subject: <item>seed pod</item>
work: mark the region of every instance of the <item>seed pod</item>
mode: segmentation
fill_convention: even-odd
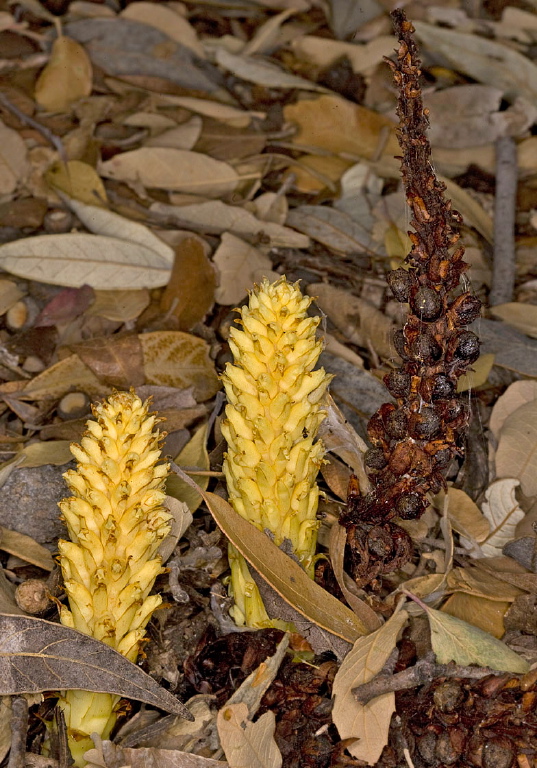
[[[385,429],[388,436],[394,439],[402,439],[407,436],[408,428],[408,417],[402,409],[398,409],[390,412],[385,419]]]
[[[450,729],[442,732],[438,738],[435,749],[435,754],[439,762],[444,766],[449,766],[457,763],[463,751],[464,745],[464,739],[459,738],[462,732],[451,727]]]
[[[364,462],[367,468],[374,470],[380,470],[387,466],[387,460],[382,449],[383,448],[371,448],[366,451],[364,458]]]
[[[431,398],[434,400],[447,398],[451,397],[455,389],[453,381],[449,377],[444,374],[438,374],[431,380]]]
[[[514,746],[510,739],[504,736],[496,736],[485,741],[483,749],[482,760],[482,764],[483,768],[511,768],[515,762],[516,756],[516,751]]]
[[[466,422],[467,412],[467,408],[461,400],[457,398],[452,398],[440,406],[443,419],[451,426],[456,422],[462,424]]]
[[[399,268],[388,273],[387,277],[387,281],[396,299],[400,302],[407,302],[409,298],[411,285],[412,285],[412,276],[408,271],[402,268]]]
[[[465,293],[455,299],[451,304],[449,308],[449,313],[455,325],[461,326],[468,325],[479,317],[482,304],[479,298],[468,293]]]
[[[407,342],[406,338],[402,329],[398,329],[393,332],[393,343],[396,351],[403,360],[408,360],[409,356],[407,348]]]
[[[444,448],[437,451],[434,455],[434,460],[436,464],[437,468],[442,469],[446,468],[450,464],[452,457],[452,451],[448,448]]]
[[[440,346],[431,335],[420,334],[415,339],[411,347],[412,355],[415,359],[428,365],[433,365],[441,359],[442,355],[442,350]]]
[[[400,518],[407,520],[415,519],[419,517],[425,509],[426,503],[422,496],[416,493],[410,493],[399,496],[396,502],[395,507],[397,514]]]
[[[480,343],[478,337],[471,331],[464,330],[457,333],[450,341],[449,345],[451,354],[448,356],[452,359],[455,358],[466,362],[470,364],[476,361],[479,356],[480,350]]]
[[[413,437],[422,440],[432,440],[440,430],[442,422],[440,417],[433,407],[427,407],[422,409],[420,413],[414,415],[411,432]]]
[[[443,312],[443,304],[442,299],[437,291],[427,286],[420,286],[410,303],[413,312],[421,321],[430,322],[437,320]]]
[[[400,398],[406,397],[410,391],[411,381],[410,375],[400,370],[393,370],[384,377],[384,382],[388,390],[393,397]]]
[[[437,759],[435,754],[435,750],[437,739],[437,735],[432,731],[427,731],[424,735],[420,737],[417,743],[417,746],[419,754],[423,760],[428,765],[437,765]]]
[[[446,680],[438,685],[433,694],[434,705],[443,713],[450,713],[455,711],[460,705],[464,698],[464,692],[459,682],[455,680]]]

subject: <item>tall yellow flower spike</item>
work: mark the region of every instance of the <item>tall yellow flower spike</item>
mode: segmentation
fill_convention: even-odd
[[[77,469],[66,472],[64,476],[72,495],[59,503],[71,541],[59,541],[60,561],[70,608],[62,608],[60,619],[63,624],[99,639],[135,662],[147,623],[161,600],[160,595],[149,595],[156,577],[162,570],[158,547],[170,530],[170,517],[163,505],[165,497],[164,485],[169,469],[167,464],[157,464],[160,454],[157,417],[148,414],[148,402],[144,403],[132,392],[117,392],[93,408],[94,420],[89,421],[80,445],[74,444],[70,448],[78,464]],[[71,751],[77,767],[84,765],[83,754],[94,745],[89,737],[94,731],[106,739],[115,722],[119,696],[78,690],[64,692],[59,703],[64,711]]]
[[[240,310],[243,331],[232,327],[229,341],[235,364],[228,363],[222,377],[228,401],[222,432],[228,444],[223,469],[226,479],[230,502],[237,512],[261,530],[268,529],[274,534],[274,542],[278,546],[288,539],[298,560],[307,573],[313,577],[318,524],[316,517],[319,493],[316,478],[325,453],[322,442],[315,439],[319,426],[326,414],[320,403],[331,378],[323,369],[314,370],[323,346],[315,333],[321,318],[306,316],[311,299],[302,295],[297,285],[291,285],[284,277],[272,284],[265,280],[251,292],[248,306]],[[235,601],[232,613],[236,623],[256,627],[273,625],[266,612],[256,585],[243,558],[234,547],[230,545],[231,591]]]

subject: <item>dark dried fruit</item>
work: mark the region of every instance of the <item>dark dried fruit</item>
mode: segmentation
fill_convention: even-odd
[[[434,458],[436,465],[439,469],[443,469],[447,467],[450,463],[453,456],[452,451],[448,448],[444,448],[439,450],[434,454]]]
[[[442,356],[442,350],[440,346],[431,335],[420,334],[414,341],[411,348],[412,355],[416,360],[428,365],[432,365],[439,361]]]
[[[437,759],[435,753],[437,739],[437,735],[432,731],[427,731],[424,735],[420,737],[417,743],[418,752],[427,765],[437,765]]]
[[[479,317],[482,304],[479,298],[468,293],[465,293],[458,297],[449,307],[449,312],[455,325],[463,326],[468,325]]]
[[[382,449],[383,448],[371,448],[366,451],[364,458],[364,462],[366,466],[370,469],[379,470],[383,469],[387,464],[387,460]]]
[[[388,436],[394,439],[402,439],[408,434],[408,419],[406,414],[403,409],[398,409],[390,412],[385,419],[385,428]]]
[[[403,519],[408,520],[415,519],[421,515],[426,505],[426,502],[421,495],[414,493],[402,495],[398,498],[395,507],[398,516]]]
[[[398,398],[403,398],[407,396],[410,391],[411,383],[411,378],[409,374],[400,370],[394,370],[387,374],[384,378],[385,385],[392,396]]]
[[[391,271],[387,276],[387,281],[396,299],[400,302],[408,302],[412,280],[410,273],[406,270],[402,268]]]
[[[443,312],[443,302],[438,292],[430,287],[424,286],[420,286],[410,303],[413,312],[421,321],[431,322],[437,320]]]
[[[423,407],[420,413],[414,415],[413,420],[412,433],[413,437],[422,440],[432,440],[438,433],[442,424],[441,419],[433,407]]]
[[[452,357],[465,361],[470,364],[476,361],[479,356],[480,350],[480,343],[478,337],[472,331],[462,331],[458,333],[453,341],[450,340],[450,346],[452,350]]]
[[[433,700],[435,705],[441,712],[450,713],[456,710],[460,705],[464,698],[464,692],[460,683],[456,680],[446,680],[438,685],[433,694]]]
[[[393,343],[396,351],[403,360],[408,360],[409,358],[408,352],[406,347],[407,343],[404,333],[402,329],[396,329],[393,334]]]
[[[437,374],[433,379],[431,383],[431,396],[433,400],[447,398],[451,397],[455,389],[454,384],[450,378],[444,374]]]
[[[486,740],[483,747],[482,760],[482,764],[483,768],[511,768],[515,760],[516,754],[513,743],[507,737],[499,736],[498,737]]]
[[[462,748],[455,738],[451,737],[455,735],[450,731],[445,731],[439,735],[436,743],[435,754],[441,764],[449,766],[455,764],[458,760],[462,753]]]
[[[454,398],[442,404],[441,411],[443,417],[446,422],[451,425],[455,422],[465,423],[467,415],[467,406],[459,399]]]

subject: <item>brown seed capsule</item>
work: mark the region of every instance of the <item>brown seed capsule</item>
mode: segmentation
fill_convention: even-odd
[[[413,342],[411,349],[412,355],[415,359],[428,365],[432,365],[439,361],[442,355],[442,350],[440,346],[432,336],[423,334],[419,334]]]
[[[514,763],[516,755],[514,746],[510,739],[504,736],[497,736],[486,740],[483,747],[482,760],[483,768],[511,768]]]
[[[458,681],[454,680],[446,680],[438,685],[433,694],[434,705],[443,713],[450,713],[455,711],[460,705],[464,698],[464,691]]]
[[[431,322],[437,320],[443,312],[443,303],[441,298],[437,291],[427,286],[420,286],[416,293],[411,300],[410,305],[414,314],[422,321]]]
[[[435,754],[435,750],[437,739],[437,735],[432,731],[428,731],[420,737],[417,743],[417,746],[419,754],[423,760],[428,765],[437,765],[437,759]]]
[[[396,512],[399,517],[406,520],[417,519],[425,509],[426,503],[422,496],[416,493],[402,494],[397,500],[395,506]]]
[[[457,737],[458,734],[454,730],[450,729],[441,733],[438,738],[435,748],[435,754],[441,765],[449,766],[457,763],[462,753],[464,746],[464,741]]]
[[[455,299],[449,307],[449,313],[455,325],[461,326],[468,325],[479,317],[482,304],[479,298],[468,293],[465,293]]]
[[[393,343],[396,351],[403,360],[408,360],[409,356],[407,346],[407,342],[406,338],[402,329],[398,329],[393,332]]]
[[[451,397],[455,389],[453,381],[447,376],[443,374],[437,374],[433,379],[431,383],[431,396],[433,400],[447,398]]]
[[[478,337],[473,332],[464,330],[457,333],[455,337],[449,343],[451,353],[450,357],[465,361],[470,364],[476,361],[479,356],[480,350],[480,343]]]
[[[407,416],[401,408],[390,412],[385,419],[385,429],[388,436],[394,439],[402,439],[407,435],[408,429],[408,421]]]
[[[396,299],[400,302],[408,302],[412,280],[411,274],[406,270],[402,268],[397,269],[389,272],[386,279]]]
[[[434,455],[434,460],[437,468],[441,469],[445,469],[449,465],[451,461],[453,456],[452,451],[448,448],[444,448],[437,451]]]
[[[367,468],[375,470],[380,470],[387,466],[387,460],[382,449],[383,448],[371,448],[366,451],[364,458],[364,462]]]
[[[414,438],[422,440],[431,440],[436,436],[440,429],[442,424],[441,419],[433,407],[424,407],[419,414],[415,414],[412,420],[412,426],[411,433]]]
[[[393,397],[400,398],[406,397],[410,391],[411,381],[410,375],[400,370],[393,370],[384,377],[384,382],[388,390]]]

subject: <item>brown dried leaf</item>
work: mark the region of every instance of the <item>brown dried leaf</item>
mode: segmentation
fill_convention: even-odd
[[[12,695],[57,690],[83,689],[88,691],[105,692],[141,701],[189,719],[191,715],[182,703],[138,667],[112,648],[93,638],[62,625],[31,617],[0,614],[0,693]]]
[[[91,206],[102,207],[106,206],[107,200],[106,190],[100,177],[92,166],[78,160],[69,160],[66,164],[62,162],[55,163],[47,170],[45,177],[50,186],[81,202]]]
[[[221,743],[230,768],[282,768],[282,756],[274,739],[275,725],[275,715],[271,710],[267,711],[254,723],[248,720],[248,707],[243,703],[224,705],[217,715],[217,725]]]
[[[327,206],[304,205],[290,210],[286,224],[290,226],[337,252],[349,255],[365,251],[374,251],[374,243],[370,233],[347,213]],[[338,167],[337,180],[350,165]]]
[[[174,460],[177,465],[187,470],[195,468],[207,471],[211,467],[206,445],[208,424],[206,423],[199,428]],[[172,474],[167,481],[167,493],[176,499],[185,502],[192,513],[198,508],[202,500],[200,493],[182,480],[179,476]],[[209,480],[209,476],[195,476],[195,480],[201,489],[206,490]]]
[[[220,389],[221,384],[209,355],[209,346],[205,341],[193,335],[178,331],[158,331],[140,335],[144,359],[144,365],[147,384],[175,387],[179,389],[185,389],[192,386],[194,396],[199,403],[209,399]]]
[[[525,495],[531,497],[537,495],[537,399],[520,407],[506,418],[500,432],[498,446],[495,458],[496,473],[499,478],[516,478],[520,480],[521,488]]]
[[[491,354],[482,354],[472,366],[470,370],[459,378],[457,384],[457,392],[463,392],[477,388],[485,384],[494,364],[495,359],[495,355]]]
[[[161,309],[163,313],[168,313],[178,318],[179,330],[187,331],[204,318],[214,303],[215,295],[216,275],[211,263],[205,254],[203,244],[198,238],[188,237],[182,241],[176,249],[175,259],[170,279],[161,298]]]
[[[0,119],[0,195],[9,195],[14,192],[18,184],[28,173],[30,168],[27,155],[27,149],[24,141],[17,131],[7,126]]]
[[[153,747],[129,748],[119,746],[110,741],[99,741],[95,749],[88,750],[84,756],[87,761],[86,768],[115,768],[119,766],[128,766],[128,768],[228,768],[228,762],[179,751],[175,749],[161,749]]]
[[[394,323],[367,301],[357,297],[345,290],[336,288],[325,283],[315,283],[308,286],[307,290],[308,294],[315,297],[317,303],[349,341],[360,346],[367,347],[370,343],[380,356],[387,359],[393,358],[395,353],[391,339]]]
[[[35,88],[35,98],[38,104],[45,109],[52,112],[66,112],[74,102],[91,93],[93,76],[91,63],[87,54],[83,47],[72,39],[62,35],[54,41],[49,61],[37,80]]]
[[[99,171],[104,177],[131,183],[140,183],[147,187],[173,190],[210,197],[218,197],[233,192],[239,181],[239,175],[230,165],[200,153],[183,150],[160,147],[143,147],[138,149],[116,155],[111,159],[100,164]]]
[[[225,233],[222,237],[220,245],[212,258],[219,275],[219,284],[215,292],[215,298],[221,304],[228,305],[237,304],[245,297],[256,281],[260,281],[264,277],[271,279],[274,275],[270,258],[262,253],[257,249],[230,233]]]
[[[459,489],[448,487],[448,494],[449,499],[448,510],[449,519],[454,530],[461,535],[480,543],[486,539],[490,531],[490,524],[479,508],[465,492]],[[435,499],[435,505],[440,511],[443,507],[443,500],[444,494],[440,493],[437,503]]]
[[[144,357],[140,337],[135,334],[128,333],[120,336],[110,336],[92,339],[80,344],[71,345],[71,349],[94,374],[101,381],[107,386],[122,389],[139,386],[145,383],[144,366]]]
[[[494,405],[489,422],[489,428],[497,440],[506,419],[520,407],[537,399],[537,381],[527,380],[513,382],[499,398]]]
[[[388,693],[378,697],[366,705],[359,704],[352,693],[353,689],[370,680],[381,670],[395,647],[399,633],[405,624],[408,617],[407,611],[399,610],[382,627],[366,637],[359,638],[341,665],[335,677],[333,687],[334,704],[332,718],[342,739],[356,739],[346,747],[352,756],[369,764],[375,764],[388,740],[389,725],[395,708],[395,693]]]
[[[150,295],[148,289],[142,289],[138,290],[102,290],[94,291],[95,299],[91,307],[87,310],[86,315],[102,317],[111,321],[125,323],[137,319],[150,303]]]
[[[190,49],[198,58],[205,59],[205,52],[203,46],[198,39],[196,31],[185,17],[171,7],[147,2],[137,2],[129,5],[121,12],[120,17],[125,18],[146,24],[159,30],[172,39]]]
[[[524,517],[524,512],[520,507],[516,498],[515,491],[519,484],[517,480],[510,478],[505,478],[494,481],[485,492],[485,500],[482,506],[483,512],[490,524],[490,531],[485,541],[480,545],[485,556],[499,556],[503,547],[514,538],[517,525]]]
[[[52,571],[56,565],[49,551],[29,536],[7,528],[0,526],[0,549],[40,568],[47,571]]]
[[[537,306],[531,304],[516,302],[511,302],[491,307],[491,312],[493,316],[498,318],[519,331],[533,338],[537,338]]]
[[[511,603],[506,601],[491,600],[484,597],[456,591],[442,606],[442,612],[459,619],[480,629],[499,640],[505,633],[503,618]]]

